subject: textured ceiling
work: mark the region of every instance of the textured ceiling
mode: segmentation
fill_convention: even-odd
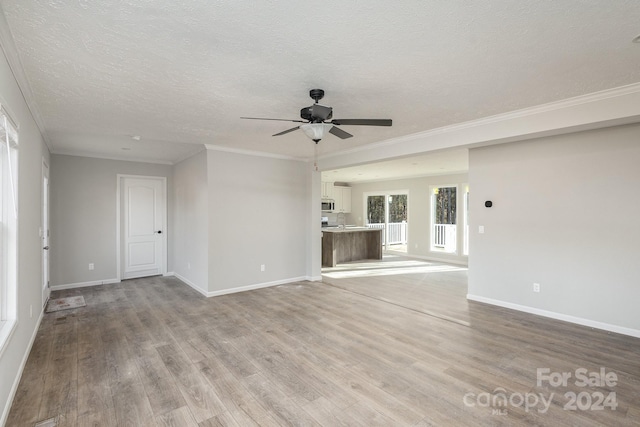
[[[284,122],[240,120],[241,115],[299,119],[299,109],[312,103],[307,91],[317,87],[327,91],[322,104],[332,106],[336,118],[393,118],[393,128],[342,126],[355,137],[343,141],[330,134],[319,143],[320,155],[444,126],[638,82],[640,78],[640,45],[630,42],[640,31],[640,4],[637,0],[473,1],[326,1],[316,4],[291,0],[253,2],[196,0],[116,1],[0,0],[47,138],[53,152],[174,162],[209,144],[304,158],[314,156],[313,143],[300,131],[275,138],[270,135],[295,125]]]

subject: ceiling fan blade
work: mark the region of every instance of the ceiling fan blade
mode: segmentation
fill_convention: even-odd
[[[286,134],[294,131],[299,129],[300,127],[301,126],[296,126],[298,127],[291,128],[273,135],[271,136],[278,136]]]
[[[299,120],[284,119],[270,118],[266,118],[248,117],[240,117],[241,119],[260,120],[282,121],[295,122],[303,123],[307,123],[307,121]]]
[[[334,119],[330,122],[335,125],[356,125],[377,126],[392,126],[392,119]]]
[[[335,126],[332,126],[328,132],[342,139],[346,139],[354,136],[345,131]]]

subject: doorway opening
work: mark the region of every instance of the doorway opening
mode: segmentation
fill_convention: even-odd
[[[394,192],[365,194],[365,210],[366,226],[370,228],[378,228],[383,229],[382,236],[382,243],[384,251],[392,251],[396,252],[407,253],[408,235],[408,192],[404,191],[396,191]]]
[[[49,221],[49,203],[50,192],[49,177],[49,167],[46,161],[43,158],[42,169],[42,204],[41,227],[40,232],[42,244],[42,308],[46,305],[50,295],[50,272],[49,249],[49,240],[50,234]]]
[[[457,253],[457,186],[453,185],[449,186],[431,186],[431,250],[448,253]]]

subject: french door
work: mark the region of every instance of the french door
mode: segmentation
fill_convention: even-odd
[[[408,234],[408,192],[394,192],[365,194],[366,202],[366,210],[365,214],[367,227],[383,229],[382,238],[382,243],[385,250],[390,250],[403,252],[407,252]]]

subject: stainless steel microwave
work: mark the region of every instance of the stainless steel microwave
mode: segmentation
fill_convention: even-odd
[[[322,199],[322,211],[325,212],[333,212],[333,211],[335,208],[335,201],[331,199]]]

